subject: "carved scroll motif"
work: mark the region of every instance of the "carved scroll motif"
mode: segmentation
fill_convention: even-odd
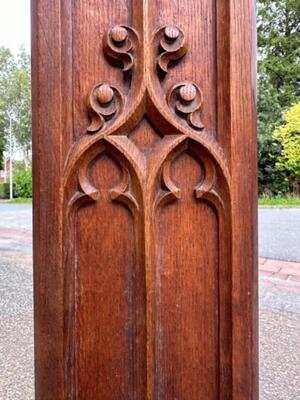
[[[197,84],[190,82],[183,82],[173,86],[168,92],[167,97],[167,102],[169,106],[175,113],[178,116],[186,121],[189,127],[197,131],[202,131],[204,126],[201,120],[201,114],[203,102],[203,95],[201,90]],[[159,29],[154,36],[154,44],[158,49],[158,55],[156,63],[159,78],[161,74],[166,75],[170,66],[187,54],[187,44],[182,30],[174,26],[166,26]]]
[[[106,55],[113,60],[114,60],[117,65],[121,65],[122,69],[124,73],[128,72],[132,70],[134,66],[134,53],[137,49],[139,37],[137,32],[132,28],[126,25],[120,25],[112,28],[109,32],[104,35],[103,44],[103,49]]]
[[[87,129],[87,132],[92,134],[97,132],[102,129],[104,125],[114,118],[116,118],[122,111],[124,107],[124,97],[120,90],[115,87],[105,83],[99,83],[92,89],[88,97],[87,102],[88,111],[91,123]]]
[[[196,84],[188,82],[184,82],[175,85],[170,89],[167,98],[167,102],[170,107],[182,118],[186,119],[189,126],[196,130],[202,131],[204,127],[200,117],[203,101],[203,97],[202,93],[200,89]]]
[[[159,29],[154,36],[154,40],[156,43],[158,39],[158,50],[159,54],[157,58],[157,65],[158,71],[164,74],[168,73],[169,64],[176,61],[181,59],[187,52],[187,45],[185,37],[183,33],[179,28],[172,26],[166,26]]]
[[[91,123],[87,129],[88,133],[93,134],[99,132],[110,121],[114,119],[123,111],[125,103],[125,98],[120,89],[108,83],[99,83],[94,86],[88,96],[87,105],[89,115]],[[108,58],[113,61],[116,65],[121,67],[124,73],[128,73],[131,72],[134,66],[134,53],[138,45],[138,33],[132,28],[125,25],[120,25],[112,28],[109,32],[104,35],[103,42],[103,49]]]

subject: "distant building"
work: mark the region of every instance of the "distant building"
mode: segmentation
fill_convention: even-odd
[[[8,182],[10,173],[10,160],[8,157],[5,161],[4,165],[4,169],[2,170],[0,170],[0,183]]]

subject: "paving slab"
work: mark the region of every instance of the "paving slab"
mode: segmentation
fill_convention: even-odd
[[[300,208],[267,208],[259,207],[259,256],[268,258],[300,262]]]
[[[300,326],[300,291],[296,292],[276,287],[267,287],[261,281],[260,290],[260,310],[259,314],[260,340],[260,400],[300,400],[300,348],[299,344]]]
[[[26,254],[19,252],[0,252],[0,356],[0,400],[34,400],[34,378],[33,355],[33,300],[32,277],[32,259]]]
[[[19,251],[26,253],[32,253],[32,208],[31,204],[16,204],[0,203],[0,251],[10,251],[14,252]]]

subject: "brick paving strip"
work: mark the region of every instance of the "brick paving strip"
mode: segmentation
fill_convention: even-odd
[[[261,278],[261,282],[263,286],[276,287],[283,290],[289,290],[293,291],[300,292],[300,262],[292,262],[288,261],[276,260],[264,258],[259,258],[259,277]]]

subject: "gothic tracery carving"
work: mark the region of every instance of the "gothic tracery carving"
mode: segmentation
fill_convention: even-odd
[[[169,72],[169,68],[186,55],[187,51],[187,42],[183,32],[180,28],[169,25],[157,29],[152,38],[152,50],[144,46],[144,53],[140,52],[139,33],[134,29],[126,25],[117,25],[105,34],[103,38],[103,50],[108,57],[115,65],[120,66],[126,75],[129,71],[134,79],[134,71],[139,69],[139,57],[144,57],[144,62],[150,59],[147,69],[139,73],[139,77],[134,90],[137,96],[129,102],[129,94],[124,95],[119,88],[108,83],[97,83],[90,92],[87,101],[87,107],[90,119],[90,124],[86,131],[96,138],[91,141],[89,146],[85,140],[85,150],[79,151],[79,157],[88,152],[89,147],[94,146],[97,142],[99,133],[107,137],[117,135],[126,135],[134,130],[145,116],[143,113],[147,112],[147,106],[156,108],[155,112],[147,113],[149,119],[157,117],[163,120],[166,114],[160,112],[161,108],[157,104],[154,96],[150,102],[146,101],[147,96],[151,96],[151,90],[147,91],[148,83],[144,84],[144,73],[154,73],[153,80],[158,79],[162,84],[162,78]],[[227,180],[226,158],[216,140],[207,132],[201,119],[201,115],[203,104],[203,94],[199,86],[195,82],[183,81],[172,86],[166,93],[164,112],[169,110],[168,124],[178,126],[177,121],[184,127],[176,133],[184,136],[183,140],[190,138],[195,141],[194,131],[199,137],[200,143],[209,153],[216,154],[219,161],[215,161],[217,166],[221,162],[220,166]],[[132,159],[136,159],[134,168],[142,161],[143,167],[136,171],[143,183],[151,186],[150,182],[146,183],[149,178],[149,172],[146,168],[151,168],[151,160],[155,160],[155,154],[143,155],[141,150],[123,140],[119,140],[118,151],[127,156],[130,164]],[[175,199],[180,197],[180,191],[175,188],[168,174],[169,162],[164,162],[173,150],[172,146],[162,141],[153,152],[159,152],[159,146],[164,147],[163,153],[164,157],[161,161],[161,170],[163,198],[167,199],[171,198]],[[112,193],[113,200],[126,199],[134,203],[135,201],[130,193],[130,188],[127,183],[126,188],[120,188]],[[202,197],[204,193],[211,191],[214,183],[208,182],[208,176],[202,186],[195,189],[196,198]],[[141,115],[126,122],[126,116],[122,117],[124,122],[117,124],[123,114],[133,115],[134,110],[130,111],[130,107],[134,104],[135,99],[136,112]],[[156,66],[151,72],[150,64]],[[136,210],[140,207],[135,203]],[[144,157],[149,157],[148,163]],[[208,171],[213,169],[208,166]],[[155,58],[151,61],[151,55]],[[125,175],[129,174],[127,169]],[[145,82],[150,82],[146,78]],[[129,91],[134,89],[129,87]]]
[[[139,33],[134,29],[125,25],[118,25],[111,29],[103,38],[103,50],[113,64],[122,68],[123,72],[132,82],[129,88],[129,93],[109,83],[97,83],[89,93],[86,104],[90,121],[87,131],[88,135],[84,135],[75,144],[66,163],[65,180],[72,182],[73,196],[67,203],[69,210],[75,210],[87,202],[98,201],[100,188],[95,188],[90,176],[90,167],[96,157],[109,149],[108,155],[116,151],[121,161],[122,180],[109,193],[111,200],[124,203],[130,210],[136,221],[138,240],[144,240],[145,244],[142,256],[147,265],[145,275],[146,285],[151,285],[151,272],[147,270],[154,256],[151,244],[156,211],[171,201],[181,201],[181,192],[172,179],[170,168],[172,161],[184,151],[195,152],[196,161],[203,167],[203,178],[194,189],[195,200],[202,199],[214,207],[220,215],[220,220],[223,225],[225,221],[222,194],[218,194],[219,180],[223,180],[228,203],[230,174],[227,165],[226,156],[215,138],[206,131],[201,119],[203,96],[201,89],[196,83],[185,81],[176,84],[166,90],[163,81],[171,66],[184,57],[187,52],[187,44],[183,31],[175,26],[165,26],[157,30],[152,37],[152,47],[142,46],[143,52],[139,48]],[[144,152],[130,139],[130,135],[141,121],[149,118],[154,127],[166,126],[164,133],[150,152]],[[147,319],[147,331],[151,332],[151,318]],[[151,314],[151,303],[144,312]],[[139,63],[139,57],[143,57],[144,63]],[[74,223],[70,230],[76,229]],[[169,129],[172,134],[165,134]],[[151,75],[149,80],[146,74]]]

